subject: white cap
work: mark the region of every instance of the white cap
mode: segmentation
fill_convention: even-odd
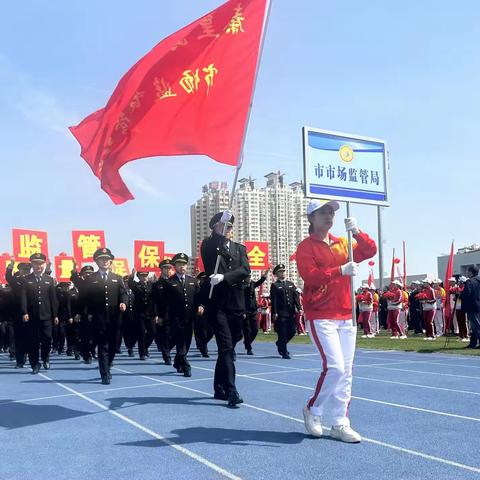
[[[365,288],[368,289],[371,287],[366,283],[362,283],[361,288]]]
[[[460,282],[465,283],[467,280],[468,279],[464,276],[460,276],[458,280]]]
[[[434,278],[432,281],[432,283],[436,284],[440,284],[441,282],[442,281],[438,278]]]
[[[330,205],[336,212],[340,207],[340,206],[338,202],[334,200],[324,200],[314,199],[316,200],[311,200],[307,207],[307,215],[310,215],[315,211],[321,208],[326,205]]]
[[[455,277],[451,277],[447,280],[450,282],[456,282],[456,281]]]
[[[429,283],[427,284],[433,283],[433,279],[428,277],[427,277],[423,279],[422,282],[423,283]]]
[[[403,282],[400,280],[394,280],[390,283],[393,284],[395,284],[401,287],[403,287]]]

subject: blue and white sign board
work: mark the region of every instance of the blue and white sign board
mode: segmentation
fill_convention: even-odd
[[[303,132],[304,158],[304,174],[305,196],[309,198],[331,199],[361,203],[388,206],[387,185],[387,165],[386,144],[383,140],[330,131],[304,127]]]

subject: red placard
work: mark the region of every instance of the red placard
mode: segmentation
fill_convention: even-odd
[[[112,261],[112,265],[111,270],[115,273],[123,277],[130,274],[128,259],[124,258],[116,258]]]
[[[41,231],[22,229],[12,229],[13,256],[20,261],[29,261],[30,256],[35,253],[42,253],[46,256],[48,262],[48,237],[47,232]]]
[[[10,261],[10,255],[7,253],[2,253],[0,256],[0,284],[7,284],[5,276],[6,272],[6,267],[9,265]]]
[[[164,241],[152,241],[134,240],[134,268],[140,272],[144,271],[153,272],[159,275],[160,271],[159,263],[164,259]]]
[[[269,268],[269,242],[256,242],[248,241],[250,242],[243,242],[247,249],[247,254],[251,270],[264,270]]]
[[[79,265],[85,262],[93,262],[93,255],[97,249],[105,247],[105,236],[104,231],[97,230],[95,231],[88,230],[88,231],[83,230],[81,231],[72,231],[73,255]]]
[[[59,255],[55,257],[55,275],[57,282],[70,282],[71,273],[74,268],[74,257],[66,255]]]

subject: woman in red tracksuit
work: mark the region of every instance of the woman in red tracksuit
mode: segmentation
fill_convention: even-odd
[[[362,285],[362,289],[361,293],[357,294],[356,297],[357,303],[359,307],[359,314],[358,323],[363,325],[364,333],[363,338],[372,338],[376,335],[373,332],[371,320],[372,320],[373,308],[373,296],[369,289],[369,285]]]
[[[310,225],[310,235],[299,244],[296,254],[297,268],[304,281],[304,290],[303,297],[305,316],[309,324],[309,333],[312,341],[321,355],[323,369],[316,386],[314,394],[303,409],[306,430],[312,435],[318,437],[322,436],[324,427],[331,426],[330,437],[349,443],[361,442],[361,436],[351,428],[348,416],[348,408],[351,397],[352,369],[356,338],[356,328],[352,323],[352,301],[350,293],[351,277],[355,275],[358,267],[357,263],[374,256],[377,250],[375,243],[369,236],[358,229],[354,218],[345,218],[346,230],[352,232],[354,239],[354,262],[348,262],[348,241],[344,238],[338,238],[328,233],[332,226],[335,212],[339,207],[338,202],[314,200],[307,206],[307,214]]]
[[[423,290],[414,297],[419,300],[422,305],[423,318],[426,335],[425,340],[435,340],[433,321],[434,319],[436,308],[436,299],[434,290],[431,285],[430,280],[426,279],[422,281],[423,285]]]
[[[383,297],[387,299],[387,328],[391,328],[392,334],[391,339],[405,338],[402,332],[402,330],[399,324],[399,318],[403,303],[404,298],[402,288],[403,284],[395,279],[390,285],[389,290],[383,294]]]

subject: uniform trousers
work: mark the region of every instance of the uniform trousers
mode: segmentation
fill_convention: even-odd
[[[213,338],[213,331],[205,315],[196,315],[194,323],[194,333],[196,345],[199,351],[203,354],[208,354],[208,345],[209,341]]]
[[[255,313],[247,312],[242,322],[242,327],[245,349],[249,352],[252,348],[252,344],[256,337],[258,333],[257,314]]]
[[[218,356],[215,368],[214,379],[214,391],[225,391],[226,395],[236,391],[235,376],[236,373],[234,361],[234,351],[235,345],[242,339],[242,329],[243,311],[222,310],[211,306],[207,311],[207,317],[214,332],[218,350]]]
[[[361,311],[359,315],[358,322],[358,323],[362,323],[365,335],[369,335],[373,333],[375,333],[374,328],[372,328],[371,320],[372,318],[372,311]]]
[[[351,400],[352,370],[356,340],[356,329],[350,320],[315,319],[310,321],[309,334],[312,342],[316,347],[320,354],[322,362],[322,371],[316,385],[314,394],[308,401],[307,405],[313,415],[320,416],[325,426],[349,426],[348,409]]]
[[[52,343],[52,329],[53,323],[51,319],[47,320],[41,320],[30,315],[29,321],[26,324],[26,342],[29,361],[32,368],[38,364],[39,364],[39,357],[44,362],[48,362]]]
[[[107,322],[100,324],[93,322],[94,338],[98,348],[98,360],[99,370],[102,377],[106,377],[110,372],[110,367],[115,357],[117,346],[117,339],[119,328],[119,321],[111,320]]]
[[[400,309],[395,309],[393,310],[388,310],[387,317],[387,328],[390,328],[392,331],[392,336],[398,336],[400,331],[399,321]]]
[[[434,338],[434,330],[433,321],[435,314],[435,310],[423,310],[423,316],[424,326],[427,338]]]
[[[176,318],[174,317],[170,319],[173,331],[173,336],[176,348],[176,353],[174,361],[174,367],[181,370],[184,370],[191,367],[187,359],[187,355],[189,351],[193,334],[193,319]]]
[[[278,337],[276,344],[278,348],[279,353],[283,354],[287,353],[287,344],[295,335],[296,331],[295,314],[293,313],[283,313],[279,313],[277,318],[275,321],[275,327]]]
[[[137,331],[138,347],[140,357],[141,356],[146,356],[150,347],[152,343],[155,338],[156,330],[156,324],[154,318],[145,314],[135,314],[134,312],[135,323]]]

